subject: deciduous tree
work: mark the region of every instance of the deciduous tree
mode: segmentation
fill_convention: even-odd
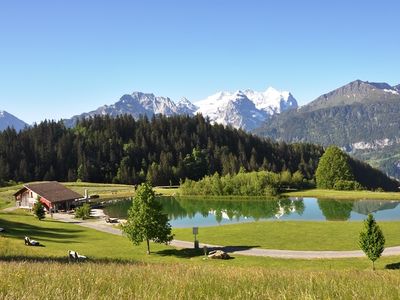
[[[162,212],[162,205],[156,201],[155,194],[152,188],[147,182],[139,186],[134,197],[132,207],[129,209],[127,222],[122,227],[124,232],[133,243],[134,245],[138,245],[145,240],[147,244],[147,254],[150,254],[150,241],[158,243],[167,243],[171,241],[173,237],[171,233],[171,226],[169,223],[168,216]]]
[[[322,156],[319,162],[316,172],[316,182],[318,188],[329,189],[333,189],[336,182],[340,180],[344,180],[349,181],[354,180],[354,176],[351,169],[349,162],[349,156],[342,152],[337,146],[332,146],[327,148],[325,152]]]

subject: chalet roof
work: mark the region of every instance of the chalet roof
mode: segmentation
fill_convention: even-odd
[[[22,193],[26,190],[30,190],[34,192],[40,196],[51,202],[58,202],[83,198],[83,196],[69,189],[63,185],[59,183],[54,181],[55,182],[43,182],[39,183],[25,184],[21,190],[13,195],[16,196],[21,193]]]

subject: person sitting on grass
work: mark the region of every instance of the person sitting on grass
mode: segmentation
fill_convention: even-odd
[[[37,241],[29,238],[30,237],[25,236],[24,241],[25,245],[30,246],[38,246],[41,244]]]
[[[87,257],[83,255],[80,255],[78,252],[70,250],[68,252],[68,256],[69,260],[76,261],[83,261],[87,259]]]

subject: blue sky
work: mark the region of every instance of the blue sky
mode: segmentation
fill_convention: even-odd
[[[220,90],[256,89],[265,90],[268,86],[291,91],[301,104],[311,101],[321,94],[354,80],[383,81],[393,84],[400,84],[400,46],[398,16],[400,9],[399,1],[287,1],[223,1],[219,0],[187,1],[100,1],[56,1],[0,1],[0,108],[14,114],[29,123],[46,119],[58,119],[94,109],[103,104],[112,104],[124,94],[136,91],[151,92],[177,100],[184,96],[193,101],[202,99]]]

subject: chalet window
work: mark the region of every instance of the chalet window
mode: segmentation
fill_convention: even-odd
[[[33,198],[33,194],[34,193],[30,192],[30,197]]]

